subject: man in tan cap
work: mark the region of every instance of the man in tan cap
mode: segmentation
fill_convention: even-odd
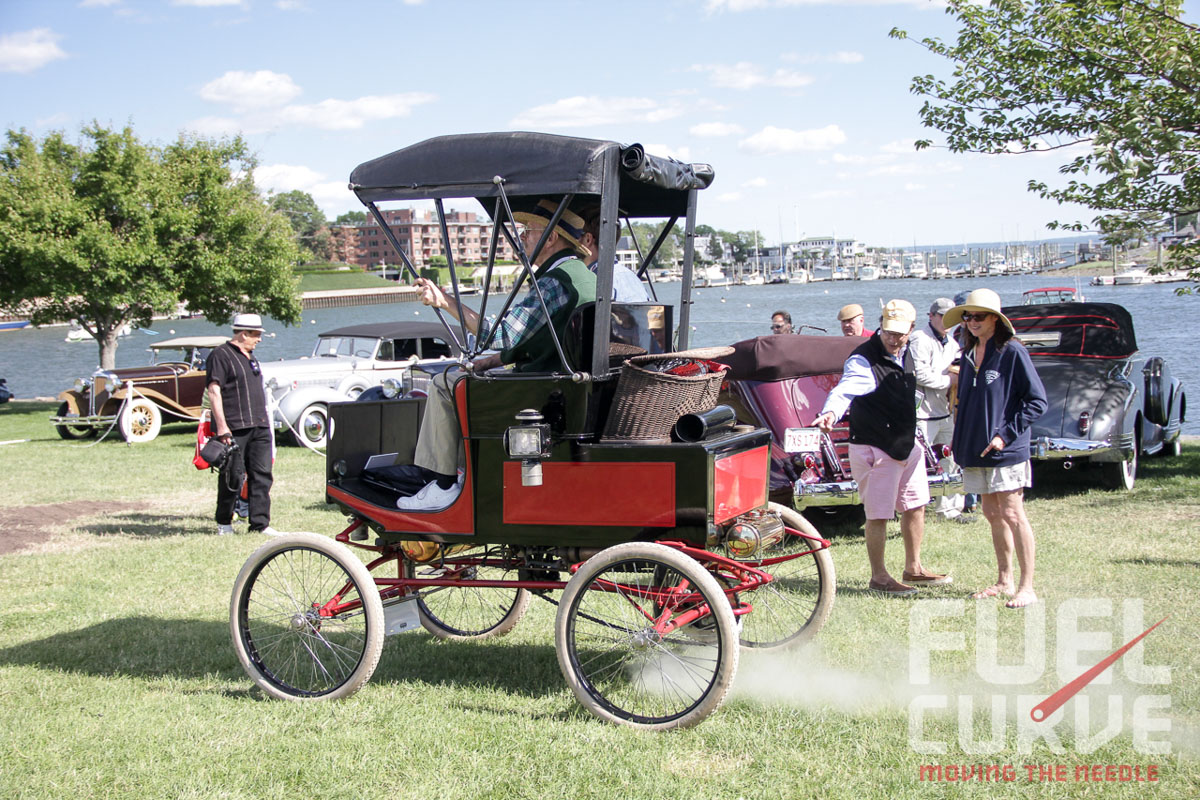
[[[586,265],[591,253],[583,243],[584,221],[577,214],[565,209],[554,228],[547,230],[559,202],[543,199],[529,211],[513,212],[514,219],[524,226],[520,236],[524,251],[531,255],[538,292],[531,291],[496,324],[493,345],[502,352],[476,360],[476,370],[512,363],[515,371],[540,372],[562,369],[550,329],[563,341],[568,320],[575,309],[596,299],[596,278]],[[461,430],[453,400],[453,387],[463,371],[451,368],[434,379],[422,419],[413,463],[424,471],[429,483],[413,496],[398,498],[397,508],[418,511],[441,510],[456,500],[461,489],[457,473],[465,461]],[[422,278],[416,282],[423,304],[448,311],[469,331],[483,338],[489,335],[476,312],[463,306],[461,319],[457,304],[451,304],[436,283]],[[545,242],[536,254],[532,252],[545,233]],[[537,294],[545,301],[545,312]]]
[[[837,317],[840,323],[843,335],[869,337],[873,334],[865,329],[864,320],[864,312],[862,306],[858,304],[849,304],[842,307],[839,311]]]
[[[827,433],[848,410],[850,466],[866,513],[865,537],[871,570],[870,589],[891,596],[915,595],[917,586],[949,584],[952,578],[925,570],[921,562],[920,549],[924,532],[924,509],[930,499],[923,452],[916,439],[916,382],[914,365],[907,341],[915,325],[916,313],[910,302],[898,299],[888,302],[882,313],[880,331],[854,350],[845,363],[842,378],[827,398],[823,408],[813,424]],[[887,523],[897,511],[901,514],[901,529],[905,552],[903,583],[892,578],[884,563]]]

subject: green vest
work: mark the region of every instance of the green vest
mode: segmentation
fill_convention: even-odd
[[[568,296],[568,302],[552,314],[551,323],[559,341],[563,342],[568,320],[573,312],[581,305],[596,301],[596,277],[583,262],[567,251],[562,251],[546,262],[554,267],[535,273],[537,279],[546,274],[561,283]],[[501,352],[501,361],[513,364],[515,372],[555,372],[563,369],[549,329],[546,325],[542,325],[513,346]],[[555,263],[563,254],[572,256]]]

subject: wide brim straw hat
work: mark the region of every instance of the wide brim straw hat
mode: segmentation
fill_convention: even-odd
[[[961,323],[963,312],[989,312],[996,315],[1010,331],[1014,330],[1011,321],[1002,313],[999,295],[992,290],[983,288],[971,291],[962,303],[947,311],[943,316],[943,326],[949,328]]]
[[[569,210],[564,210],[555,229],[559,236],[569,243],[573,249],[587,256],[591,255],[590,250],[580,242],[584,232],[584,220],[577,214]],[[557,203],[547,199],[543,199],[530,211],[513,211],[513,219],[527,227],[543,227],[547,225],[557,209]]]

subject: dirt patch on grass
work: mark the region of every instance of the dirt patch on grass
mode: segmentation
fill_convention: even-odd
[[[17,507],[0,508],[0,556],[39,546],[58,528],[71,522],[77,518],[144,510],[150,507],[147,503],[101,502],[88,500],[53,504]]]

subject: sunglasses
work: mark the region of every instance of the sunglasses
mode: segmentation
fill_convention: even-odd
[[[776,330],[780,330],[786,327],[786,324],[772,324],[770,329]]]
[[[973,321],[971,320],[981,321],[985,320],[993,315],[987,312],[964,312],[961,317],[963,321]]]

